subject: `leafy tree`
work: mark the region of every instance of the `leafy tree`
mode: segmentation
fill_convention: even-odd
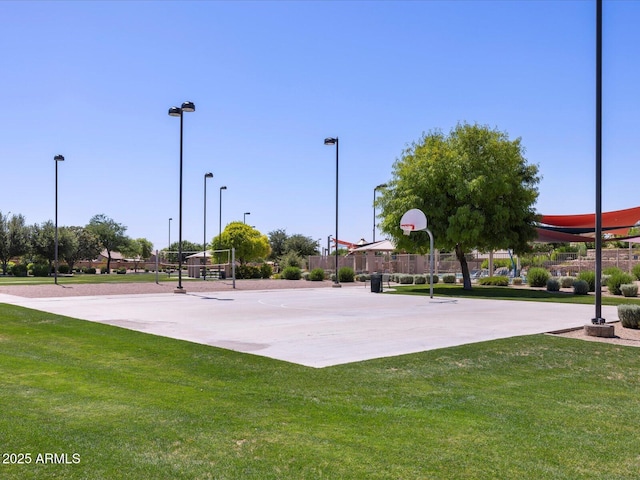
[[[203,248],[202,244],[193,242],[186,240],[182,240],[182,247],[183,257],[194,252],[202,252]],[[179,250],[180,242],[176,241],[171,244],[168,251],[173,253],[167,253],[167,249],[161,250],[165,253],[167,260],[171,263],[178,263],[178,254]]]
[[[429,244],[427,232],[416,232],[408,236],[403,235],[399,227],[400,218],[410,208],[419,208],[427,214],[429,228],[433,234],[436,248],[454,250],[461,266],[465,289],[472,289],[465,254],[475,248],[486,251],[511,247],[517,254],[527,250],[529,241],[535,238],[534,222],[538,219],[533,208],[538,195],[538,166],[526,164],[520,139],[509,140],[507,134],[484,126],[463,123],[458,125],[446,136],[439,131],[431,131],[403,151],[401,158],[394,163],[392,180],[377,201],[382,213],[381,230],[395,239],[398,248],[416,251],[424,250]]]
[[[153,243],[145,238],[131,239],[121,253],[126,257],[132,259],[134,263],[134,269],[136,273],[140,262],[147,259],[152,255]]]
[[[39,225],[35,224],[31,228],[30,240],[32,253],[35,255],[37,260],[42,260],[47,262],[51,271],[55,257],[55,224],[51,221],[46,221]],[[58,257],[64,259],[68,253],[69,249],[73,248],[73,239],[67,229],[59,228],[58,233]]]
[[[60,256],[66,261],[72,272],[75,263],[81,260],[92,260],[98,257],[102,248],[97,237],[92,232],[81,226],[73,226],[69,227],[61,227],[59,233],[62,233],[68,240],[68,245],[66,245],[63,251],[59,252]]]
[[[272,261],[282,256],[286,251],[286,243],[288,239],[288,235],[284,229],[278,229],[268,233],[269,242],[271,250],[269,257]]]
[[[310,237],[299,234],[295,234],[286,239],[285,246],[285,252],[290,252],[292,251],[301,256],[305,257],[318,254],[318,246],[317,242]]]
[[[21,215],[13,215],[10,219],[8,215],[3,215],[0,211],[0,260],[2,263],[3,274],[7,275],[8,262],[13,258],[26,254],[30,250],[29,229],[25,224],[25,218]]]
[[[127,227],[117,222],[103,214],[99,214],[92,217],[86,228],[97,237],[101,247],[105,249],[108,257],[106,271],[110,273],[111,253],[114,251],[120,251],[126,247],[129,239],[125,234]]]
[[[212,244],[216,249],[226,249],[235,248],[235,255],[237,260],[242,264],[260,259],[267,258],[271,251],[268,237],[262,234],[254,228],[241,222],[233,222],[228,224],[220,236],[213,239]]]

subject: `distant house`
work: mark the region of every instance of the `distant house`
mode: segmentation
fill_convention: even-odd
[[[121,253],[116,251],[112,251],[111,254],[111,261],[114,262],[119,263],[125,261],[124,257]],[[106,249],[104,249],[98,256],[95,262],[100,263],[109,261],[108,260],[108,254]]]

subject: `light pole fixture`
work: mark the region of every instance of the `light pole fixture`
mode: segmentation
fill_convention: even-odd
[[[213,178],[213,174],[210,172],[204,174],[204,211],[203,234],[203,253],[204,265],[203,280],[206,280],[206,270],[207,272],[206,257],[207,244],[206,237],[206,208],[207,204],[206,199],[206,186],[207,182],[206,182],[208,178]]]
[[[222,215],[222,191],[227,189],[227,186],[221,186],[219,190],[220,190],[219,199],[219,240],[221,239],[221,235]]]
[[[388,185],[383,183],[379,185],[374,188],[373,197],[373,243],[375,243],[376,225],[376,210],[375,205],[376,195],[375,195],[377,190],[382,189],[388,187]]]
[[[179,254],[178,261],[179,265],[178,280],[178,286],[174,293],[186,293],[182,286],[182,224],[183,180],[183,112],[195,112],[195,106],[193,102],[184,102],[181,107],[171,107],[167,113],[171,116],[180,118],[180,156],[179,179]]]
[[[243,223],[247,224],[246,223],[246,216],[251,214],[249,213],[251,212],[244,212],[243,217]]]
[[[327,257],[329,257],[331,253],[330,240],[331,242],[332,235],[328,235],[327,240]]]
[[[335,254],[335,274],[334,287],[340,287],[338,275],[338,238],[339,240],[338,231],[338,195],[339,165],[339,142],[338,137],[329,137],[324,140],[325,145],[336,145],[336,190],[335,195],[336,199],[335,206],[335,235],[334,239],[336,243]]]
[[[58,163],[65,160],[63,156],[58,154],[54,156],[55,166],[55,236],[54,259],[54,283],[58,285]]]
[[[168,245],[167,252],[168,254],[171,248],[171,221],[174,219],[170,218],[168,220]]]

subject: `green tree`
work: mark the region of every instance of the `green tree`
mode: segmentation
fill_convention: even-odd
[[[102,248],[96,236],[84,227],[80,226],[72,226],[68,227],[61,227],[59,231],[68,239],[68,243],[63,250],[59,252],[60,256],[69,266],[71,271],[73,270],[75,263],[81,260],[93,260],[97,258],[100,253]]]
[[[202,252],[204,248],[201,243],[196,243],[186,240],[182,240],[182,248],[183,256],[185,257],[196,252]],[[165,253],[165,258],[171,263],[178,263],[178,255],[180,243],[176,241],[169,246],[169,250],[165,249],[161,250]],[[170,253],[166,253],[169,251]]]
[[[25,224],[25,218],[21,215],[13,215],[9,219],[9,214],[5,215],[0,212],[0,260],[2,264],[2,271],[5,276],[7,273],[8,262],[13,258],[26,254],[30,250],[29,229]]]
[[[220,236],[213,239],[212,244],[215,249],[226,249],[235,248],[235,255],[237,260],[242,264],[253,261],[266,258],[269,256],[271,250],[268,237],[262,234],[254,228],[241,222],[233,222],[228,224]]]
[[[127,227],[117,222],[103,214],[99,214],[92,217],[86,228],[96,236],[102,248],[106,250],[108,259],[107,262],[107,273],[110,273],[111,254],[114,251],[120,251],[128,246],[129,238],[125,234]]]
[[[305,257],[318,254],[318,243],[310,237],[299,234],[294,234],[287,238],[285,245],[285,252],[290,252],[292,251],[301,256]]]
[[[286,251],[286,243],[288,239],[285,229],[279,229],[269,232],[268,237],[271,250],[269,257],[272,261],[282,256]]]
[[[146,260],[151,256],[153,247],[152,242],[145,238],[131,239],[121,253],[127,258],[133,260],[134,266],[136,273],[140,262]]]
[[[36,257],[36,261],[46,261],[51,271],[55,257],[55,224],[51,221],[46,221],[39,225],[37,224],[33,225],[30,230],[30,237],[31,251]],[[64,259],[69,250],[73,248],[73,239],[67,229],[58,228],[58,259]]]
[[[400,218],[410,208],[419,208],[427,214],[429,228],[433,233],[436,248],[455,251],[461,266],[465,289],[472,289],[465,254],[476,248],[482,251],[510,248],[519,254],[528,250],[528,243],[536,236],[534,223],[538,218],[533,208],[538,195],[537,185],[539,181],[537,166],[528,164],[524,156],[520,138],[510,141],[507,134],[482,125],[458,124],[447,136],[438,131],[431,131],[403,151],[401,158],[394,163],[392,180],[377,201],[382,217],[381,230],[395,239],[397,248],[414,251],[424,251],[429,244],[427,232],[417,232],[405,237],[399,227]]]

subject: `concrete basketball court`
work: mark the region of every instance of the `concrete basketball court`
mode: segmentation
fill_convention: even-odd
[[[501,338],[542,333],[583,326],[594,316],[594,306],[530,302],[443,298],[439,297],[375,294],[364,288],[349,287],[338,289],[332,288],[172,294],[117,295],[45,298],[27,298],[1,294],[0,302],[153,334],[263,356],[312,367],[322,367],[418,352]],[[602,315],[610,321],[617,318],[616,308],[604,306]]]

